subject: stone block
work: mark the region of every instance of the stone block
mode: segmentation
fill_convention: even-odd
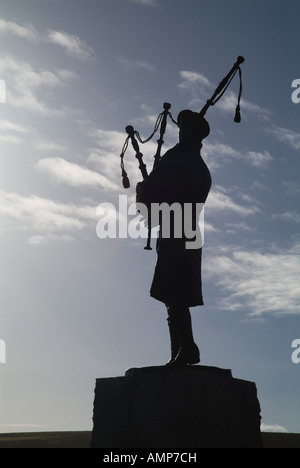
[[[189,366],[183,370],[170,371],[163,367],[154,367],[128,370],[124,377],[96,379],[93,421],[92,448],[258,448],[262,448],[262,438],[260,430],[260,407],[255,383],[233,378],[230,370],[201,366]]]

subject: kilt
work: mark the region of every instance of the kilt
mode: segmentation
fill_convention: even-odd
[[[137,186],[137,201],[144,204],[149,210],[152,205],[166,203],[170,206],[174,203],[179,203],[183,208],[186,203],[195,207],[198,203],[205,204],[212,182],[209,170],[197,149],[190,148],[188,144],[178,144],[164,155],[156,168],[150,173],[149,177]],[[170,238],[159,236],[157,250],[157,260],[153,279],[150,291],[150,296],[166,304],[177,301],[190,307],[203,305],[201,273],[202,248],[194,249],[185,248],[187,240],[184,233],[180,239],[174,237],[174,225],[170,219],[171,234]],[[190,227],[195,230],[198,222],[197,215],[197,210],[193,208]],[[186,232],[183,228],[182,233]]]
[[[159,238],[157,249],[158,253],[153,280],[150,291],[150,296],[166,304],[177,300],[190,307],[203,305],[201,270],[202,248],[196,249],[187,249],[185,245],[186,240],[183,238],[178,239],[170,238]]]

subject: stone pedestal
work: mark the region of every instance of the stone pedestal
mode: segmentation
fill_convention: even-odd
[[[255,383],[233,378],[230,371],[204,366],[190,366],[183,370],[169,371],[164,367],[156,367],[128,370],[123,377],[97,379],[95,391],[92,442],[92,448],[258,448],[262,448],[262,439],[260,431],[260,409]]]

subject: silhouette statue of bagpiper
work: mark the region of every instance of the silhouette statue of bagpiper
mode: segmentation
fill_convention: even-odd
[[[242,91],[241,70],[240,66],[245,60],[240,55],[230,71],[219,84],[211,98],[206,103],[200,112],[185,110],[180,112],[176,122],[171,115],[169,103],[164,103],[162,113],[158,116],[153,133],[147,140],[142,140],[139,133],[131,126],[126,127],[127,137],[121,153],[121,167],[124,188],[129,188],[130,184],[124,165],[124,156],[130,138],[144,180],[138,183],[136,189],[136,198],[139,208],[142,204],[147,208],[148,236],[146,250],[151,250],[151,229],[154,225],[151,218],[151,207],[167,203],[171,207],[175,203],[182,208],[180,236],[175,225],[175,214],[168,216],[168,236],[162,236],[164,219],[162,215],[159,221],[159,234],[156,247],[157,253],[157,260],[150,292],[151,296],[166,305],[168,315],[167,319],[169,328],[171,345],[171,357],[165,366],[176,369],[200,362],[200,353],[193,336],[190,307],[203,305],[201,273],[202,245],[189,245],[199,236],[198,206],[203,206],[209,193],[212,182],[209,170],[201,155],[202,141],[210,134],[210,127],[204,116],[209,108],[217,103],[226,90],[237,72],[240,78],[240,86],[234,122],[241,122],[240,103]],[[147,143],[159,129],[160,133],[152,171],[148,174],[138,142]],[[179,127],[179,142],[161,157],[161,152],[168,116]],[[194,239],[186,235],[187,224],[189,232],[194,233]],[[188,213],[185,213],[185,206],[189,207]]]

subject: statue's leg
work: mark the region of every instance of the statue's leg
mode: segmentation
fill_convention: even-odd
[[[167,363],[167,366],[178,367],[190,364],[197,364],[200,360],[200,353],[198,347],[194,341],[191,316],[189,308],[180,302],[176,301],[168,306],[168,315],[169,313],[168,321],[171,325],[178,338],[180,347],[178,352],[175,358]]]
[[[177,334],[175,325],[170,316],[169,314],[167,319],[170,337],[171,351],[171,357],[167,364],[171,363],[176,357],[178,355],[180,348],[180,342]]]

